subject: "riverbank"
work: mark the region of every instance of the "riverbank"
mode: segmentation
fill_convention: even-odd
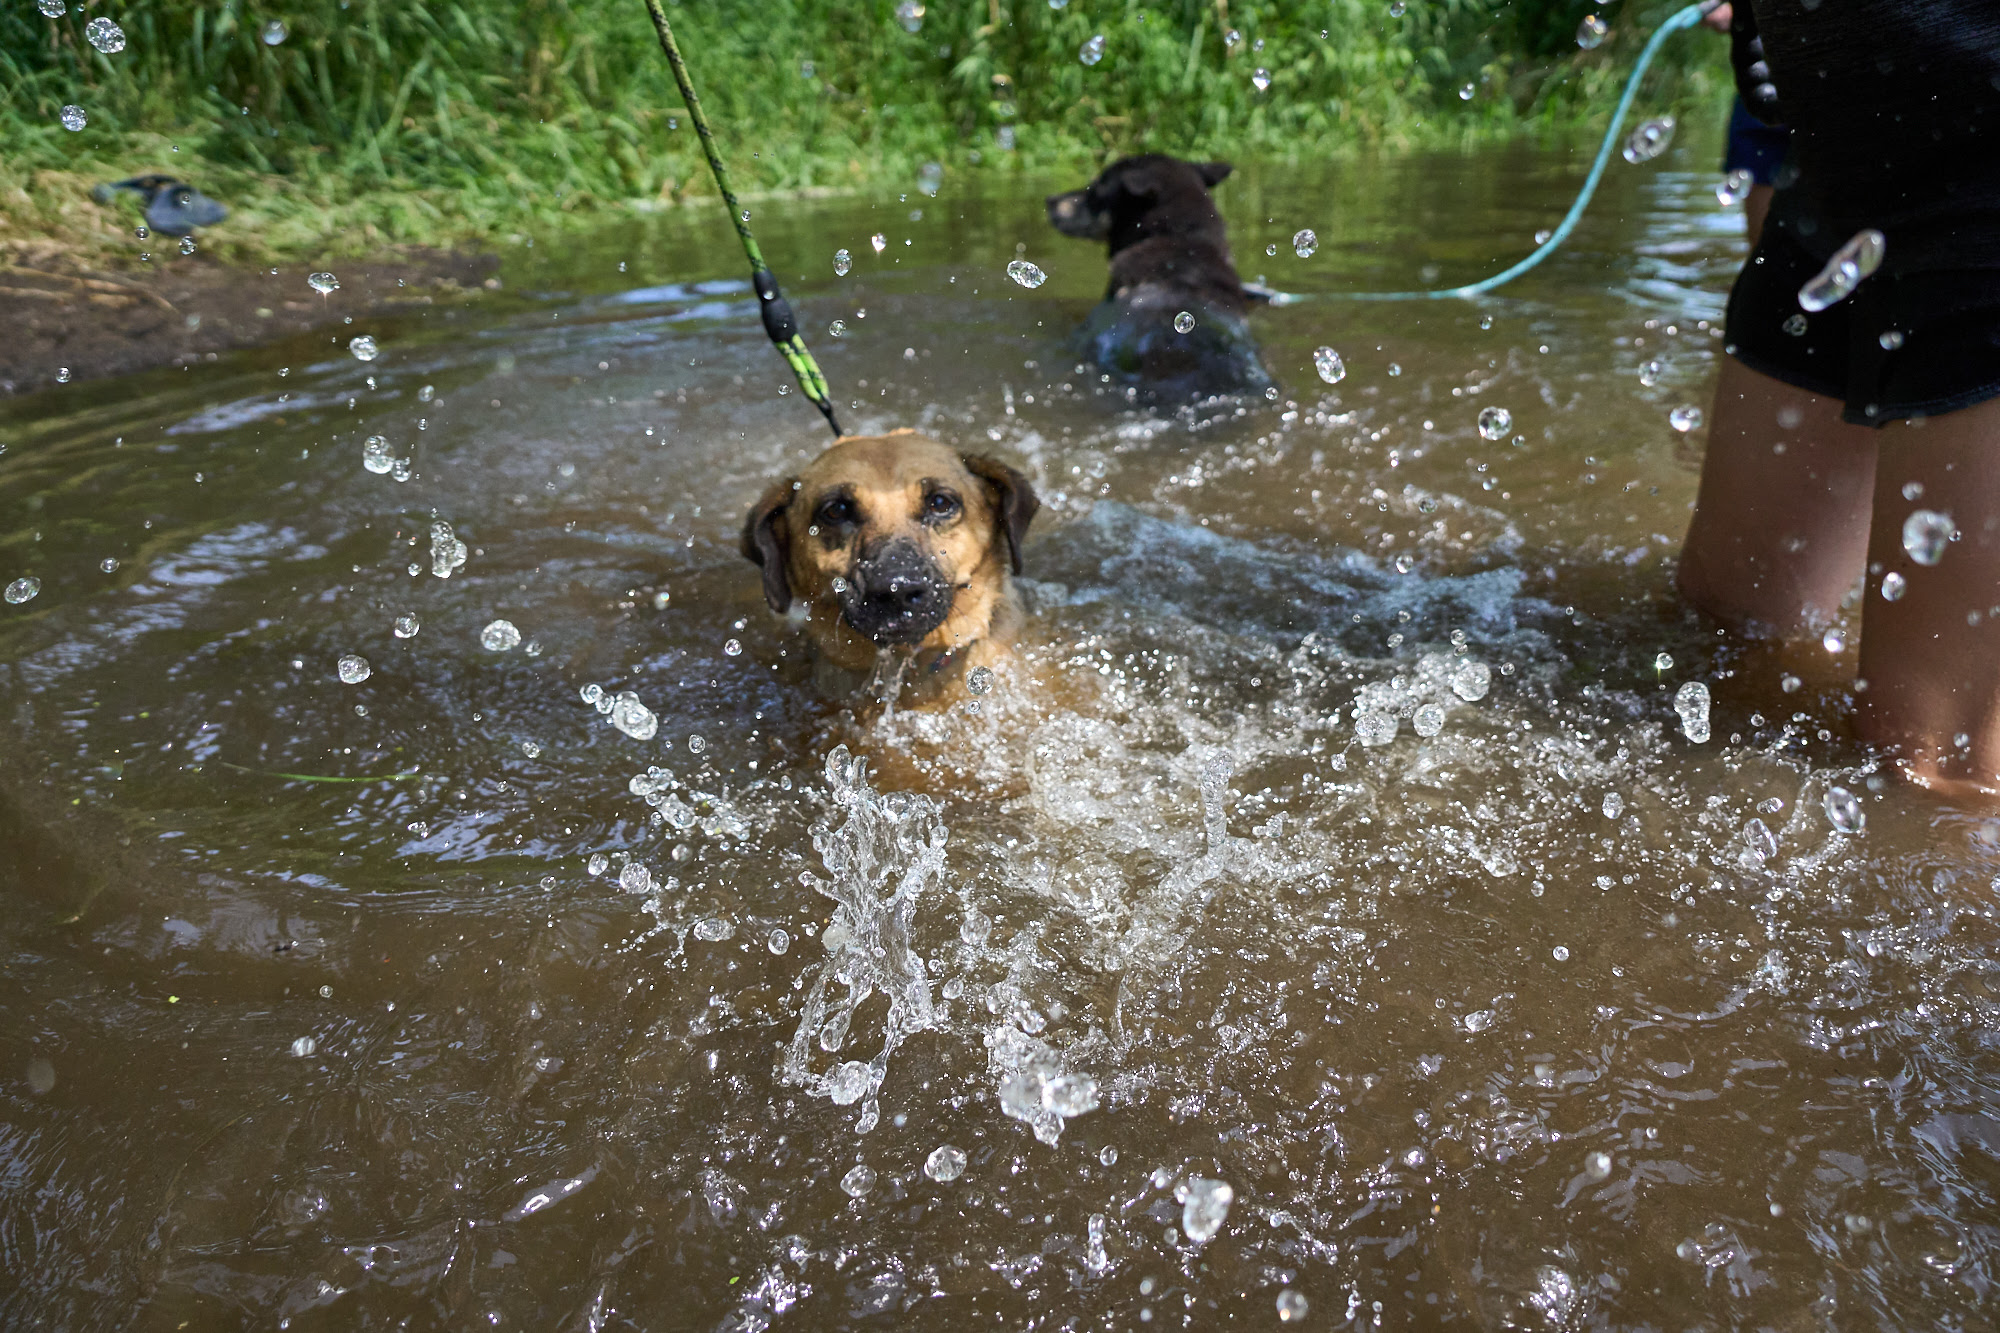
[[[474,252],[413,248],[340,267],[339,288],[323,296],[313,293],[305,266],[251,267],[227,263],[199,253],[183,257],[169,238],[129,271],[97,268],[80,252],[52,245],[19,244],[0,267],[0,378],[0,395],[24,394],[64,384],[213,359],[229,350],[266,344],[321,328],[340,328],[365,315],[413,312],[438,304],[471,302],[499,287],[497,257]]]

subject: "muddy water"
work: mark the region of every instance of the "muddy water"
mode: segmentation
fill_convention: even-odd
[[[1027,466],[1048,503],[1030,543],[1027,644],[979,707],[859,723],[809,696],[798,641],[764,609],[735,530],[757,488],[824,442],[759,334],[717,217],[508,250],[510,306],[374,326],[376,362],[321,340],[11,404],[0,418],[0,577],[39,576],[41,594],[1,616],[6,988],[0,995],[0,1220],[10,1325],[153,1328],[1378,1327],[1989,1327],[1997,1240],[1995,824],[1885,783],[1841,723],[1852,648],[1746,652],[1677,609],[1669,582],[1701,446],[1666,418],[1707,396],[1723,290],[1743,247],[1700,144],[1614,178],[1572,247],[1541,272],[1480,305],[1287,307],[1256,317],[1281,397],[1178,419],[1123,413],[1061,348],[1101,283],[1102,258],[1047,231],[1028,191],[806,203],[757,218],[855,429],[911,424]],[[1239,174],[1221,189],[1244,272],[1299,291],[1464,282],[1520,255],[1568,203],[1574,156],[1517,151]],[[1713,690],[1712,738],[1689,741],[1672,700],[1690,680]],[[1866,828],[1837,832],[1822,804],[1834,785],[1859,796]],[[1002,276],[1018,252],[1052,274],[1032,293]],[[1333,387],[1310,370],[1321,343],[1349,367]],[[1474,424],[1493,405],[1513,418],[1497,441]],[[501,618],[522,642],[481,646]]]

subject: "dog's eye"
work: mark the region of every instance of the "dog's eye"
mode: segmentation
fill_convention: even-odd
[[[829,527],[835,527],[856,522],[857,512],[854,502],[846,496],[834,496],[823,501],[815,512],[815,518],[818,524]]]
[[[923,505],[925,517],[933,519],[943,519],[952,517],[958,514],[962,507],[958,497],[946,491],[933,491],[925,497]]]

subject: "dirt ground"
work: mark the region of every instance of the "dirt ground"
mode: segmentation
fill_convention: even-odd
[[[18,246],[0,256],[0,395],[27,394],[56,385],[198,360],[226,350],[260,344],[354,317],[469,299],[498,287],[496,256],[416,249],[373,260],[333,265],[340,287],[325,297],[308,287],[306,267],[238,269],[196,254],[180,256],[171,238],[161,238],[160,253],[130,272],[97,271],[57,247]]]

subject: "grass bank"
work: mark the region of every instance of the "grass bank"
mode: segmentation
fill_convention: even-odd
[[[0,243],[44,239],[85,250],[129,249],[131,218],[90,202],[91,184],[141,170],[170,170],[231,204],[235,216],[203,240],[210,252],[245,261],[313,257],[558,227],[567,220],[714,198],[712,185],[640,0],[401,0],[150,0],[69,0],[58,18],[20,0],[0,8]],[[933,160],[950,173],[1075,169],[1126,150],[1284,160],[1374,149],[1465,144],[1527,132],[1565,133],[1600,125],[1643,37],[1681,0],[1625,0],[1602,7],[1613,34],[1598,50],[1579,50],[1574,33],[1588,7],[1560,0],[1075,0],[683,0],[668,9],[742,190],[751,193],[854,188],[915,175]],[[1720,96],[1727,79],[1721,40],[1696,34],[1669,47],[1645,105]],[[114,55],[91,48],[84,27],[101,16],[121,24],[127,45]],[[63,107],[81,106],[89,121],[81,132],[62,128]],[[1084,45],[1102,36],[1102,58],[1086,65]]]

